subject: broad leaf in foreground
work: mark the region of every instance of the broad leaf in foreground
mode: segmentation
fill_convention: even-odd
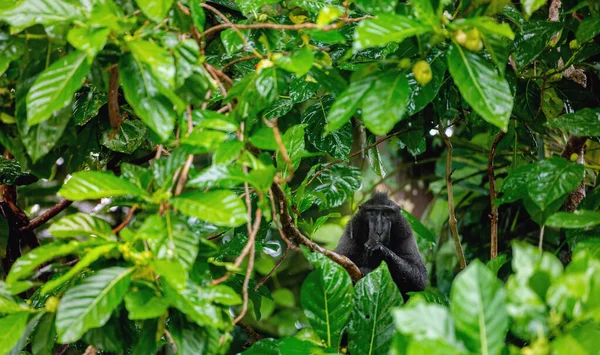
[[[246,208],[243,202],[237,195],[230,191],[222,190],[213,190],[215,191],[201,192],[201,191],[185,193],[171,200],[174,208],[186,214],[217,225],[234,227],[243,224],[247,219],[247,215]]]
[[[348,327],[349,341],[349,349],[352,354],[387,354],[394,331],[394,322],[391,309],[403,305],[402,295],[391,277],[387,264],[382,263],[379,267],[357,282],[355,287],[354,300],[354,306]]]
[[[564,212],[558,212],[551,216],[546,220],[546,225],[553,227],[566,228],[588,228],[600,224],[600,212],[595,211],[583,210],[579,210],[572,213]]]
[[[49,231],[53,236],[61,238],[82,236],[83,237],[97,237],[108,240],[116,240],[116,237],[112,231],[112,228],[110,224],[101,218],[93,216],[87,213],[77,213],[64,217],[51,225]]]
[[[146,16],[155,22],[159,22],[163,20],[167,14],[173,3],[173,0],[136,0],[136,2],[139,7]]]
[[[535,172],[530,177],[528,184],[528,190],[529,196],[540,209],[544,210],[554,202],[577,188],[582,181],[584,176],[584,166],[567,160],[563,158],[555,156],[538,162]]]
[[[71,102],[74,93],[82,86],[84,78],[88,73],[90,69],[90,64],[87,59],[87,54],[82,51],[74,51],[55,62],[43,72],[38,77],[29,91],[27,98],[27,120],[29,125],[34,125],[44,121],[51,117],[52,113],[62,108]]]
[[[454,280],[451,291],[451,302],[450,306],[457,332],[469,350],[475,353],[494,355],[501,352],[505,345],[504,341],[508,328],[508,315],[506,309],[506,294],[503,283],[480,261],[475,260],[463,271]]]
[[[26,312],[19,312],[0,318],[0,329],[3,329],[0,333],[0,350],[3,354],[6,353],[18,343],[27,326],[27,321],[30,313]]]
[[[373,133],[377,135],[383,135],[388,133],[394,126],[398,122],[402,119],[407,105],[407,101],[410,93],[408,81],[404,72],[387,72],[381,76],[367,92],[364,97],[362,103],[362,107],[363,121],[368,129]]]
[[[326,132],[332,132],[344,126],[348,122],[359,106],[365,94],[373,85],[377,78],[374,76],[368,76],[357,81],[352,82],[348,88],[343,93],[337,97],[330,110],[327,117],[328,125],[327,123]]]
[[[310,323],[320,337],[326,342],[327,346],[337,348],[340,342],[343,329],[352,311],[353,302],[352,299],[354,291],[350,277],[346,271],[340,266],[330,261],[319,267],[310,273],[302,285],[300,299],[301,305]]]
[[[109,319],[113,310],[121,303],[129,287],[133,268],[111,267],[100,271],[84,280],[78,285],[68,290],[61,299],[57,312],[56,321],[56,326],[59,342],[64,344],[78,341],[87,330],[103,326]]]
[[[580,136],[600,136],[600,108],[585,108],[575,112],[564,115],[548,121],[549,127],[559,128],[575,135]]]
[[[70,200],[76,201],[118,196],[126,196],[128,195],[138,197],[148,195],[145,191],[133,184],[116,176],[109,172],[89,171],[81,171],[73,174],[63,187],[59,190],[58,194]]]
[[[57,23],[62,23],[70,21],[81,16],[79,9],[68,2],[61,0],[26,0],[21,2],[16,6],[9,10],[4,11],[0,17],[5,20],[12,26],[18,28],[19,30],[24,29],[35,24],[49,25]]]
[[[451,74],[463,97],[483,119],[505,131],[507,130],[511,112],[513,105],[513,98],[508,83],[485,58],[478,54],[466,50],[456,44],[451,47],[448,57],[448,67]]]
[[[306,125],[306,138],[318,151],[329,153],[332,157],[340,159],[347,159],[350,153],[352,141],[352,125],[349,123],[343,126],[339,129],[325,136],[323,135],[326,123],[326,116],[335,98],[329,95],[322,98],[316,103],[306,108],[302,115],[302,123]]]
[[[358,51],[365,48],[380,46],[393,42],[402,42],[404,39],[430,31],[432,28],[406,16],[387,14],[379,14],[375,19],[368,19],[360,22],[356,28],[354,39],[354,49]]]

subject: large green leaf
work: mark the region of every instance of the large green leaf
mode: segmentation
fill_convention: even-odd
[[[147,17],[156,22],[162,21],[166,16],[173,3],[173,0],[136,0],[137,4],[142,11]]]
[[[76,201],[92,199],[98,199],[106,197],[125,196],[131,196],[138,197],[147,195],[146,191],[127,181],[119,178],[109,172],[91,171],[80,171],[73,174],[66,184],[59,190],[58,194],[70,200]]]
[[[229,322],[224,317],[224,315],[220,308],[213,304],[210,300],[206,298],[206,289],[198,286],[188,281],[186,287],[181,289],[176,289],[167,284],[165,288],[165,294],[172,306],[178,309],[185,314],[199,326],[208,326],[220,329],[227,328]]]
[[[513,98],[508,84],[504,78],[500,76],[487,59],[480,55],[466,50],[457,44],[451,46],[448,57],[448,66],[451,74],[463,97],[483,119],[505,131],[507,130],[511,112],[513,105]]]
[[[572,213],[562,212],[558,212],[551,216],[546,220],[546,225],[553,227],[564,228],[588,228],[600,224],[600,212],[594,211],[583,210],[579,210]]]
[[[86,244],[75,241],[71,241],[70,243],[53,243],[44,245],[36,248],[19,258],[13,265],[6,278],[7,283],[13,283],[28,276],[34,272],[37,267],[55,258],[71,254],[86,246]]]
[[[327,113],[335,99],[333,96],[328,95],[320,98],[318,102],[306,108],[302,114],[302,123],[306,124],[306,138],[318,151],[329,153],[332,157],[340,159],[348,159],[351,150],[352,138],[352,125],[349,123],[343,126],[339,129],[325,136],[324,135]]]
[[[445,81],[445,75],[447,67],[446,61],[441,54],[433,57],[424,59],[430,64],[432,72],[432,79],[426,86],[422,86],[414,79],[414,75],[411,70],[407,75],[410,87],[406,111],[406,116],[412,116],[425,108],[437,95],[441,87]]]
[[[161,140],[165,141],[172,135],[175,122],[178,115],[184,108],[183,102],[173,93],[154,77],[146,66],[134,60],[132,55],[126,55],[121,58],[119,66],[120,72],[120,80],[126,100],[133,108],[135,112],[146,125],[159,136]]]
[[[529,196],[540,209],[544,210],[555,201],[562,198],[579,186],[583,179],[584,173],[584,166],[556,156],[537,163],[537,168],[531,176],[527,184]]]
[[[73,95],[82,85],[84,80],[90,69],[90,63],[88,62],[86,53],[82,51],[74,51],[66,56],[58,60],[40,74],[29,91],[27,98],[27,121],[30,126],[40,123],[50,118],[53,112],[62,108],[72,101]]]
[[[598,328],[596,324],[590,323],[583,323],[567,330],[565,333],[553,339],[551,343],[552,353],[559,354],[584,355],[596,353],[600,346],[600,328]]]
[[[87,53],[88,58],[93,59],[104,47],[110,34],[110,29],[103,27],[75,27],[68,31],[67,39],[72,46],[79,50]]]
[[[311,48],[309,46],[305,46],[300,49],[294,51],[289,55],[285,55],[275,56],[275,61],[276,65],[282,68],[287,71],[295,73],[299,77],[303,76],[309,71],[312,66],[314,59],[314,55]]]
[[[558,22],[542,21],[528,21],[523,24],[520,32],[517,33],[515,40],[515,46],[516,50],[515,61],[518,68],[523,68],[540,55],[545,48],[552,37],[561,29],[561,24]]]
[[[527,15],[530,15],[538,9],[545,4],[546,4],[547,0],[522,0],[521,2],[524,10]]]
[[[376,81],[377,77],[373,76],[368,76],[357,81],[352,82],[348,88],[340,95],[336,99],[331,108],[327,117],[328,125],[327,123],[326,132],[332,132],[337,130],[344,126],[347,123],[358,108],[364,96]]]
[[[33,126],[28,124],[24,117],[19,116],[19,120],[17,124],[22,141],[33,163],[35,163],[48,154],[57,143],[63,134],[70,120],[72,111],[69,104],[65,108],[51,113],[51,117],[47,120]]]
[[[169,304],[168,300],[163,297],[157,296],[153,290],[146,286],[139,286],[137,290],[129,293],[125,296],[125,303],[128,313],[128,319],[137,320],[157,318],[167,311]]]
[[[143,40],[133,40],[127,42],[127,46],[129,47],[134,58],[140,65],[145,65],[149,68],[156,79],[170,87],[174,87],[175,70],[174,59],[169,51],[152,42]]]
[[[103,256],[108,255],[108,253],[117,247],[117,244],[112,243],[99,246],[88,251],[84,255],[69,271],[57,278],[55,278],[45,283],[40,292],[43,295],[55,289],[64,283],[75,277],[91,264]]]
[[[70,237],[76,237],[80,236],[85,237],[97,237],[108,240],[116,240],[116,237],[112,231],[111,225],[103,219],[93,216],[88,213],[75,213],[59,220],[52,224],[48,230],[53,236],[61,238]]]
[[[349,342],[348,347],[352,354],[387,354],[394,331],[394,322],[391,309],[403,305],[403,298],[391,276],[386,263],[382,263],[380,266],[360,280],[355,286],[354,301],[354,306],[348,327]]]
[[[389,14],[379,14],[375,19],[368,19],[360,22],[356,28],[353,47],[356,51],[371,47],[381,46],[393,42],[401,42],[405,39],[413,36],[422,34],[432,30],[432,28],[406,16]]]
[[[281,138],[291,162],[291,168],[295,171],[299,166],[302,158],[306,155],[305,146],[305,124],[299,124],[289,128]],[[283,157],[280,153],[278,153],[276,159],[278,167],[283,171],[283,177],[287,176],[292,172],[288,171],[290,167],[284,162]]]
[[[185,193],[171,200],[173,207],[186,214],[217,225],[235,227],[247,222],[247,213],[246,208],[243,202],[237,195],[230,191],[222,190],[212,190],[214,191],[202,192],[201,191]]]
[[[353,295],[354,291],[350,277],[346,271],[340,266],[332,262],[326,262],[310,273],[303,283],[301,289],[300,300],[302,308],[309,322],[318,334],[325,342],[328,347],[338,348],[340,342],[343,328],[351,314],[353,306]]]
[[[307,188],[309,193],[317,198],[317,203],[322,210],[329,209],[340,206],[348,198],[360,187],[362,178],[361,170],[355,167],[340,165],[335,165],[327,169],[317,176]]]
[[[110,128],[105,131],[100,139],[100,143],[111,150],[127,154],[130,154],[140,147],[147,137],[147,130],[145,125],[139,120],[125,120],[120,124],[115,133],[115,129]]]
[[[597,13],[596,15],[588,16],[580,23],[576,33],[576,37],[578,41],[582,44],[592,39],[600,33],[600,17]]]
[[[391,0],[356,0],[356,4],[368,13],[377,14],[384,13],[393,13],[395,8],[396,2]]]
[[[41,24],[46,26],[59,23],[64,23],[81,17],[81,12],[79,8],[74,6],[70,3],[62,0],[26,0],[21,2],[16,6],[11,9],[2,11],[0,17],[16,29],[21,30],[36,24]]]
[[[600,108],[586,108],[561,116],[548,121],[549,127],[559,128],[578,136],[600,136]]]
[[[5,354],[18,343],[27,326],[27,321],[29,316],[29,312],[20,312],[5,316],[0,319],[0,329],[2,329],[2,332],[0,332],[0,353]]]
[[[80,284],[68,290],[61,299],[57,312],[56,325],[59,343],[70,343],[79,340],[87,330],[103,326],[109,319],[113,311],[122,301],[129,287],[133,268],[112,267],[98,271],[93,275],[84,279]]]
[[[506,293],[502,283],[481,261],[475,260],[463,271],[456,277],[453,283],[450,296],[451,300],[450,307],[458,334],[470,351],[481,354],[499,354],[505,346],[504,342],[508,327],[509,318],[506,309]]]
[[[148,244],[152,250],[159,259],[172,260],[178,261],[183,267],[185,271],[189,270],[196,259],[198,252],[200,239],[197,233],[193,233],[188,226],[175,216],[169,215],[167,221],[168,225],[166,225],[164,219],[160,218],[161,222],[157,222],[158,218],[154,218],[150,221],[144,223],[145,230],[157,230],[160,234],[148,240]],[[150,223],[156,223],[153,226],[149,226]]]
[[[408,81],[404,72],[385,72],[366,93],[362,101],[362,115],[363,121],[368,129],[373,133],[377,135],[383,135],[388,133],[394,126],[398,122],[402,119],[407,105],[407,101],[410,93]]]

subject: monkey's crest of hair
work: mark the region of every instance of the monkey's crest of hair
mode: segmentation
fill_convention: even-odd
[[[378,191],[376,191],[370,199],[361,205],[361,207],[376,206],[388,206],[393,207],[400,208],[400,206],[396,204],[393,200],[391,200],[386,192]]]

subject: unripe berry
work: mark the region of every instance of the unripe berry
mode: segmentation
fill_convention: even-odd
[[[420,60],[413,65],[412,71],[414,75],[415,79],[419,84],[420,86],[424,86],[428,84],[432,79],[432,71],[430,66],[428,62],[424,60]]]
[[[56,297],[53,296],[48,298],[45,304],[45,307],[48,312],[56,312],[57,308],[59,304],[59,299]]]

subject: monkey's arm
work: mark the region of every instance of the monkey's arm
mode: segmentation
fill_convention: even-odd
[[[400,257],[391,250],[383,245],[380,244],[379,251],[387,264],[393,279],[403,293],[414,291],[422,291],[425,289],[427,282],[427,272],[425,266],[420,258],[409,257],[407,258]]]

